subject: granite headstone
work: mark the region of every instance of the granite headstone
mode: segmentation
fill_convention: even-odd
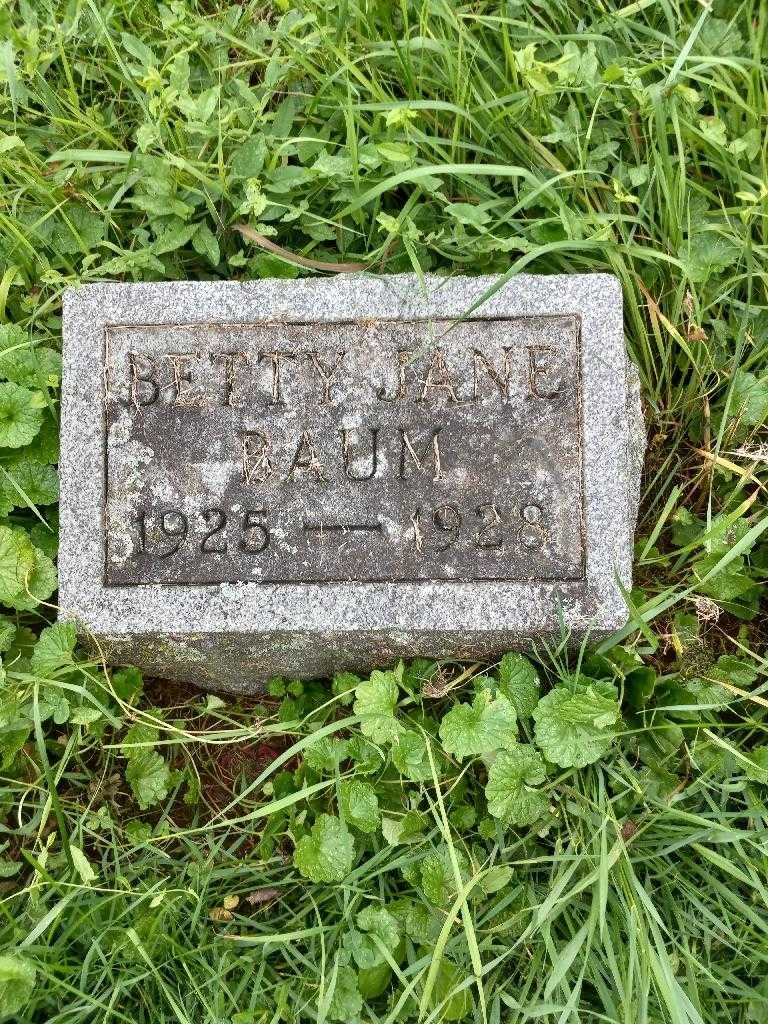
[[[430,278],[402,275],[321,280],[87,286],[66,294],[62,409],[60,615],[77,622],[84,638],[113,663],[132,663],[153,674],[215,689],[251,692],[268,676],[316,676],[342,669],[363,670],[408,655],[489,657],[545,637],[598,638],[623,624],[644,436],[636,378],[625,351],[620,287],[610,275],[518,276],[500,287],[494,278]]]

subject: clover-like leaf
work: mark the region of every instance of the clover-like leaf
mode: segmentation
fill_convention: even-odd
[[[18,448],[30,443],[38,432],[43,420],[43,410],[34,404],[34,395],[32,391],[11,382],[2,382],[0,386],[0,446]]]
[[[305,763],[316,772],[334,774],[340,763],[347,758],[348,741],[334,736],[326,736],[317,740],[307,747],[304,753]]]
[[[538,703],[541,687],[538,674],[532,663],[522,654],[515,652],[509,652],[502,657],[499,666],[499,690],[510,701],[516,712],[518,719],[530,716]]]
[[[8,606],[20,611],[32,611],[43,601],[47,601],[52,595],[56,589],[58,581],[56,568],[52,560],[40,549],[34,546],[33,550],[34,562],[32,569],[23,581],[21,590],[12,596],[1,598]]]
[[[27,507],[31,505],[48,505],[57,502],[59,497],[59,481],[57,472],[52,466],[27,458],[20,458],[2,474],[3,497],[16,507]]]
[[[376,743],[393,743],[403,731],[403,726],[396,720],[394,710],[398,699],[399,691],[397,672],[373,670],[369,680],[360,683],[355,690],[356,697],[353,708],[355,714],[361,716],[361,732]]]
[[[384,763],[384,756],[380,749],[360,734],[353,734],[348,741],[347,755],[354,764],[356,775],[370,775],[380,770]]]
[[[131,759],[150,750],[159,739],[159,732],[157,728],[149,723],[140,721],[131,726],[126,732],[120,744],[120,752],[126,759]]]
[[[454,755],[460,760],[467,756],[483,754],[497,750],[511,748],[517,741],[517,722],[515,710],[510,701],[504,696],[493,698],[488,690],[481,690],[474,698],[472,705],[458,704],[445,715],[440,724],[440,738],[446,752]]]
[[[542,698],[533,713],[536,742],[549,761],[564,768],[585,766],[598,760],[609,750],[616,735],[614,728],[620,717],[617,691],[613,685],[604,680],[594,680],[581,676],[574,676],[557,686]]]
[[[129,759],[125,773],[126,778],[141,809],[144,810],[164,799],[168,794],[171,784],[171,772],[165,760],[156,750],[147,749],[136,754]]]
[[[363,1001],[358,985],[357,974],[353,968],[348,965],[340,965],[337,970],[334,991],[327,1012],[327,1019],[334,1021],[342,1021],[350,1024],[359,1019],[359,1015],[362,1009]]]
[[[16,455],[11,457],[9,464],[9,468],[21,461],[28,459],[44,464],[54,464],[58,462],[60,449],[59,442],[59,426],[49,411],[44,409],[40,429],[30,444],[22,449],[16,451]]]
[[[738,260],[740,255],[740,247],[733,241],[713,232],[700,230],[692,233],[687,241],[682,243],[678,251],[677,255],[683,266],[685,272],[693,283],[704,283],[711,277],[724,271]]]
[[[406,730],[398,738],[391,751],[392,762],[402,776],[416,782],[423,782],[432,778],[432,769],[428,756],[425,738],[419,733],[414,730]]]
[[[489,813],[505,823],[519,826],[532,824],[544,814],[548,805],[546,794],[535,788],[545,780],[546,768],[541,754],[528,744],[518,744],[513,750],[500,752],[490,767],[485,791]]]
[[[33,651],[31,662],[33,672],[40,676],[46,676],[64,666],[71,666],[73,662],[73,654],[76,643],[76,628],[73,622],[58,622],[43,629]]]
[[[402,907],[404,902],[404,926],[407,936],[420,945],[434,945],[439,936],[444,919],[440,912],[430,908],[422,902],[412,902],[398,901]]]
[[[447,846],[443,845],[436,850],[430,851],[423,859],[420,866],[421,883],[424,894],[431,903],[444,908],[457,894],[457,880],[451,857],[450,851]],[[468,862],[465,854],[459,849],[454,849],[460,876],[464,879],[468,870]]]
[[[46,347],[34,345],[24,330],[16,325],[0,325],[0,378],[28,387],[57,387],[60,381],[62,360],[58,352]]]
[[[35,549],[23,530],[0,526],[0,601],[7,604],[10,600],[23,592],[25,585],[36,565]]]
[[[17,1016],[27,1003],[35,987],[36,969],[32,961],[24,956],[14,952],[0,956],[0,1020],[18,1019]]]
[[[351,870],[354,859],[354,842],[351,834],[344,823],[333,815],[321,814],[314,823],[309,834],[302,837],[299,841],[294,852],[294,865],[303,876],[315,882],[329,883],[342,881]]]
[[[132,666],[126,666],[112,673],[112,685],[118,697],[124,701],[128,701],[140,692],[143,686],[143,676],[140,670]]]
[[[382,817],[382,833],[385,840],[390,846],[402,845],[415,843],[421,840],[427,824],[426,817],[417,811],[412,810],[397,818],[387,817]]]
[[[375,790],[370,783],[357,779],[353,779],[339,783],[339,796],[340,806],[344,819],[360,831],[364,833],[373,833],[378,829],[380,822],[380,816],[378,798]]]
[[[387,961],[382,948],[393,954],[400,940],[399,926],[395,917],[382,907],[368,906],[356,916],[357,928],[353,928],[344,936],[343,944],[359,968],[369,969]]]

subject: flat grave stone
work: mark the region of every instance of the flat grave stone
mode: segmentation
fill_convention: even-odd
[[[515,278],[502,285],[494,278],[341,277],[329,280],[89,285],[65,296],[61,479],[60,616],[77,622],[83,636],[112,663],[132,663],[152,674],[222,690],[255,691],[269,676],[316,676],[343,669],[362,670],[408,655],[488,657],[569,631],[572,641],[604,635],[624,624],[644,434],[636,376],[625,352],[620,285],[613,277],[598,274]]]

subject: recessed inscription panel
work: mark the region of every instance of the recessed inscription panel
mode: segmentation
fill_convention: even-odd
[[[465,321],[384,321],[345,323],[106,328],[106,585],[116,586],[162,583],[472,580],[567,581],[584,578],[580,404],[579,318],[572,316]]]

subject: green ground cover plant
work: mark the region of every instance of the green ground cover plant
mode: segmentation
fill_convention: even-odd
[[[0,1019],[20,1022],[237,1024],[476,1021],[485,1024],[765,1024],[768,1020],[768,738],[764,585],[768,571],[767,81],[765,0],[545,2],[420,0],[0,0]],[[628,625],[609,640],[573,651],[563,642],[486,665],[421,660],[325,681],[273,680],[261,700],[236,701],[106,668],[78,646],[71,625],[54,625],[61,292],[78,282],[273,277],[358,269],[374,273],[614,272],[624,287],[627,341],[642,378],[649,440]]]

